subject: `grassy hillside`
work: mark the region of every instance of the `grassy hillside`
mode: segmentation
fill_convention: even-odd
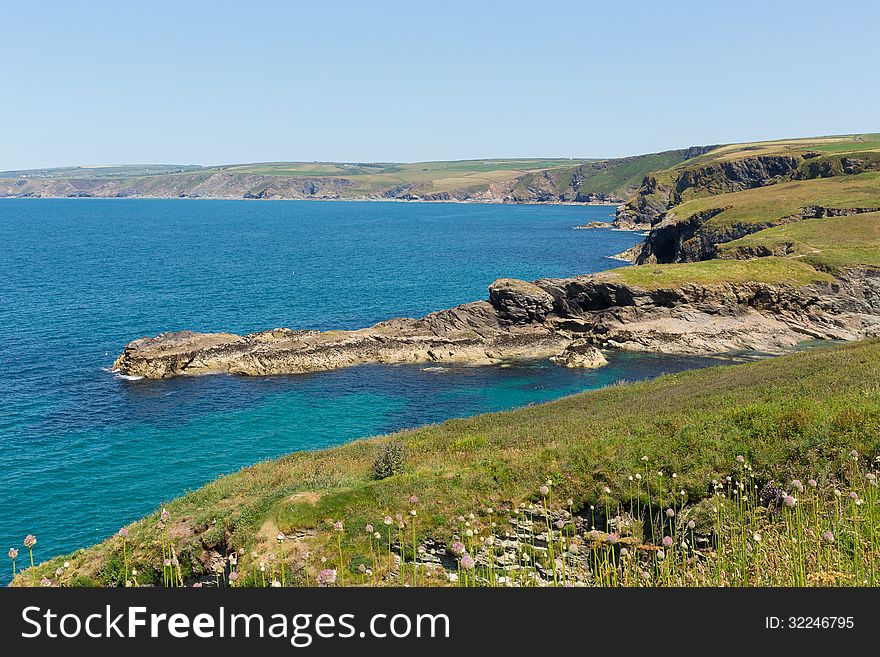
[[[880,453],[880,341],[870,341],[799,353],[749,364],[688,372],[581,394],[539,406],[459,420],[316,452],[303,452],[259,464],[209,484],[167,505],[170,517],[167,527],[157,527],[158,513],[128,527],[126,567],[137,569],[140,583],[159,580],[164,544],[172,544],[184,578],[207,570],[205,552],[238,550],[238,569],[258,585],[257,563],[286,563],[288,582],[313,582],[325,559],[355,577],[360,563],[369,562],[376,578],[383,575],[386,563],[368,560],[388,540],[398,541],[397,526],[385,527],[382,517],[406,514],[403,546],[431,537],[444,540],[465,530],[462,520],[474,514],[468,526],[487,528],[497,519],[500,535],[520,504],[549,503],[538,490],[548,477],[554,482],[552,496],[577,517],[603,510],[651,505],[656,510],[672,504],[683,515],[712,493],[712,484],[736,472],[735,454],[744,457],[754,484],[811,477],[826,487],[855,485],[849,451],[855,449],[870,462]],[[64,560],[71,565],[64,575],[71,584],[117,583],[124,577],[120,536],[100,545],[41,565],[34,577],[51,577]],[[377,481],[371,463],[391,441],[401,441],[407,450],[402,472]],[[382,534],[376,542],[364,527],[371,522]],[[643,472],[649,492],[629,478]],[[412,495],[418,496],[418,516],[409,517]],[[275,537],[280,530],[287,538],[280,552]],[[344,521],[344,532],[333,531],[333,522]],[[16,583],[29,585],[31,574],[25,574]]]
[[[589,193],[625,198],[650,171],[682,162],[688,152],[683,149],[656,154],[614,159],[527,158],[398,163],[284,162],[228,165],[207,167],[156,165],[109,167],[76,167],[23,171],[0,172],[0,181],[7,181],[0,194],[15,195],[153,195],[165,197],[191,194],[201,197],[258,194],[261,189],[271,188],[283,198],[287,183],[302,184],[316,183],[316,188],[325,189],[326,198],[411,197],[443,198],[445,194],[461,200],[568,201],[587,200]],[[321,192],[295,191],[293,197],[307,197]],[[229,177],[235,177],[239,184],[230,187]],[[100,185],[109,181],[116,183],[112,188]],[[63,181],[75,182],[69,187],[62,186]],[[211,179],[217,174],[223,174],[216,181]]]
[[[744,254],[765,253],[784,253],[789,257],[824,271],[836,272],[849,267],[867,267],[880,268],[880,211],[850,216],[803,220],[796,223],[766,229],[720,246],[719,251],[721,257],[740,257]],[[750,261],[742,264],[755,265],[774,258],[763,258],[758,261]]]
[[[767,224],[798,215],[806,208],[817,207],[836,209],[869,208],[880,209],[880,173],[873,172],[855,175],[785,182],[747,190],[705,197],[684,202],[671,210],[667,216],[670,221],[686,221],[696,214],[716,209],[721,211],[706,222],[704,226],[724,228],[736,224]]]
[[[689,263],[679,263],[654,265],[650,264],[631,267],[624,267],[600,273],[600,278],[647,289],[655,289],[675,287],[690,283],[697,284],[709,284],[725,282],[734,283],[758,282],[771,284],[782,283],[798,286],[818,282],[828,282],[833,279],[829,274],[819,271],[809,264],[790,257],[764,257],[756,260],[711,260]]]

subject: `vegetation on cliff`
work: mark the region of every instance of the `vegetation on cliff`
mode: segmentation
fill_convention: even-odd
[[[672,166],[690,157],[692,150],[682,149],[655,154],[611,159],[497,159],[408,163],[366,163],[298,162],[247,164],[204,167],[158,165],[123,167],[72,167],[31,171],[0,172],[0,196],[62,196],[287,199],[357,199],[446,200],[497,202],[585,202],[623,198],[634,190],[649,171]]]
[[[329,568],[346,584],[447,583],[463,564],[458,541],[478,564],[459,581],[476,583],[558,583],[566,577],[586,583],[629,583],[668,584],[857,584],[876,577],[872,564],[877,552],[877,495],[871,484],[880,445],[880,341],[865,341],[740,365],[689,372],[640,383],[615,386],[516,411],[479,416],[261,463],[220,479],[168,504],[164,521],[158,512],[126,528],[126,534],[20,574],[15,583],[23,586],[45,578],[50,584],[121,585],[134,569],[139,584],[200,581],[224,583],[231,569],[239,571],[240,583],[260,585],[285,573],[285,584],[312,584]],[[371,465],[390,442],[402,443],[406,455],[402,472],[377,480]],[[650,578],[618,567],[622,546],[649,560]],[[525,570],[503,569],[512,534],[529,565]],[[676,571],[654,570],[658,548],[667,551]],[[746,500],[734,490],[739,483],[760,489]],[[818,482],[817,488],[800,494],[793,480]],[[797,516],[783,501],[788,496],[798,499]],[[825,531],[832,531],[835,548],[821,542]],[[490,535],[498,545],[498,551],[485,549]],[[413,554],[429,566],[412,567]]]

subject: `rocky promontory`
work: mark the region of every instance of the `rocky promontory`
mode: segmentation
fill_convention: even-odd
[[[494,364],[510,359],[547,358],[568,367],[598,367],[607,362],[599,349],[620,349],[666,353],[711,354],[742,350],[778,351],[809,338],[851,340],[880,333],[880,321],[875,302],[880,296],[880,274],[872,270],[852,270],[842,277],[806,284],[748,282],[688,283],[674,286],[642,287],[626,283],[613,272],[563,279],[542,279],[532,283],[513,279],[499,279],[490,286],[488,299],[429,314],[421,319],[395,318],[361,330],[327,331],[277,329],[241,336],[225,333],[172,332],[130,342],[114,363],[115,370],[127,375],[154,378],[222,372],[246,375],[277,375],[319,371],[366,363],[441,363]]]

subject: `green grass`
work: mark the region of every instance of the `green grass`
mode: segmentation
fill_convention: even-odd
[[[851,267],[869,267],[880,268],[880,211],[850,216],[807,220],[766,229],[719,246],[720,257],[736,257],[744,252],[753,254],[760,248],[772,253],[786,252],[789,256],[825,271],[836,272]]]
[[[872,172],[855,175],[784,182],[753,189],[709,196],[684,202],[671,210],[667,218],[673,221],[684,221],[698,213],[713,209],[724,209],[704,224],[707,228],[713,227],[724,228],[732,225],[767,224],[777,222],[784,218],[797,215],[807,206],[818,206],[830,208],[871,208],[880,207],[880,173]]]
[[[539,500],[535,492],[548,476],[555,481],[554,499],[572,498],[574,512],[599,504],[625,504],[632,497],[626,481],[646,455],[656,469],[676,473],[675,490],[684,489],[690,505],[707,496],[707,482],[728,475],[733,455],[744,454],[762,478],[811,475],[829,482],[843,477],[836,456],[853,448],[872,458],[880,453],[880,341],[867,341],[786,356],[745,365],[699,370],[582,394],[538,406],[458,420],[317,452],[302,452],[253,466],[215,481],[170,503],[170,532],[183,575],[205,572],[200,559],[206,545],[240,549],[245,572],[277,551],[276,531],[303,534],[312,582],[324,556],[333,564],[337,548],[331,522],[344,520],[343,549],[352,558],[369,553],[371,543],[363,528],[369,522],[379,528],[385,514],[407,513],[411,494],[419,496],[418,537],[429,535],[443,540],[461,529],[454,517],[471,513],[483,516],[488,505],[500,511]],[[71,562],[69,581],[109,584],[121,581],[121,539],[113,538],[100,545],[38,566],[38,577],[50,576],[65,559]],[[162,537],[155,514],[131,526],[128,541],[129,566],[140,571],[141,581],[162,581],[155,564],[161,564]],[[380,481],[373,480],[371,463],[390,440],[403,441],[408,453],[403,473]],[[654,490],[654,504],[671,504],[673,489]],[[303,584],[306,574],[290,565],[289,577]],[[30,576],[21,576],[15,584],[27,584]]]
[[[645,176],[651,172],[671,167],[683,161],[684,151],[677,150],[642,156],[613,168],[590,177],[581,188],[581,193],[604,192],[624,196],[631,190],[639,186]]]
[[[711,260],[689,263],[663,264],[650,264],[620,268],[603,272],[599,276],[605,279],[648,289],[654,289],[674,287],[686,284],[745,283],[750,282],[774,284],[778,283],[799,286],[817,282],[829,282],[834,279],[826,273],[818,271],[808,264],[797,260],[780,257],[768,257],[751,260]]]

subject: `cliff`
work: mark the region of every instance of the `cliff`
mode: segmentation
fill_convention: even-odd
[[[541,279],[533,283],[503,278],[490,285],[488,301],[478,301],[416,319],[397,318],[355,331],[301,331],[278,329],[242,336],[181,331],[130,342],[113,365],[122,374],[152,378],[222,372],[247,375],[295,374],[367,363],[451,363],[488,364],[519,358],[550,358],[564,365],[594,367],[605,363],[597,347],[671,353],[709,354],[741,350],[778,351],[808,338],[851,339],[877,334],[880,323],[876,301],[880,296],[880,275],[872,270],[850,270],[836,279],[813,271],[815,276],[798,284],[783,276],[778,281],[747,278],[653,286],[630,284],[622,274],[613,272],[563,279]]]
[[[166,166],[99,168],[75,168],[0,173],[0,197],[42,198],[47,197],[268,199],[346,199],[448,201],[506,203],[561,203],[620,202],[637,187],[647,172],[677,164],[688,156],[688,148],[653,154],[610,159],[580,160],[484,160],[403,164],[283,163],[207,167],[176,167]]]

